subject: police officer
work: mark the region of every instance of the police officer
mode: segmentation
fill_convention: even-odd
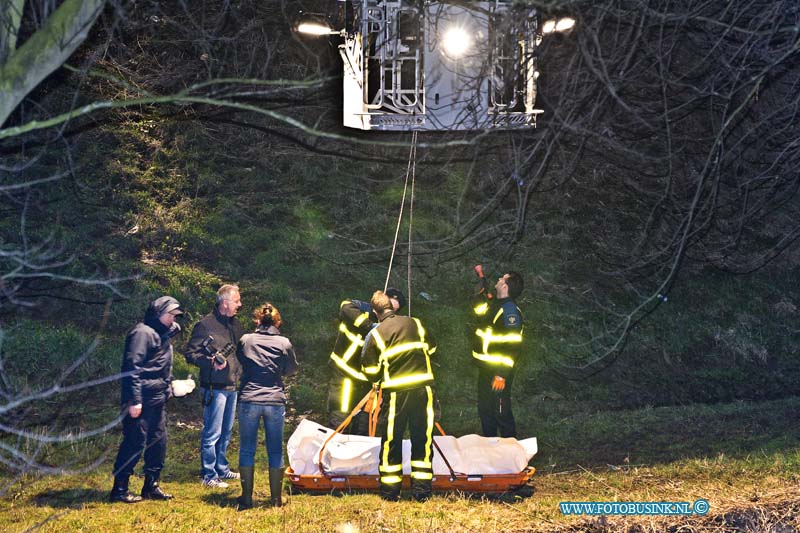
[[[395,501],[399,499],[402,481],[402,439],[407,426],[409,430],[411,443],[411,487],[414,498],[418,501],[425,501],[430,497],[432,480],[432,434],[434,423],[434,377],[431,366],[430,355],[436,351],[436,344],[417,318],[396,315],[389,297],[381,291],[376,291],[371,298],[371,305],[380,323],[370,333],[365,343],[362,361],[363,372],[374,382],[379,382],[383,390],[383,398],[379,421],[381,428],[380,496],[386,500]]]
[[[496,437],[498,433],[502,437],[516,437],[516,428],[511,403],[511,390],[515,373],[515,367],[521,348],[523,329],[522,315],[514,300],[522,293],[524,286],[522,277],[518,272],[510,271],[499,278],[495,286],[496,299],[490,300],[487,291],[481,291],[472,309],[478,320],[478,325],[475,331],[475,346],[471,356],[479,369],[477,382],[478,410],[484,437]]]
[[[328,407],[331,428],[337,428],[346,418],[358,403],[371,390],[372,384],[361,370],[361,357],[365,338],[378,321],[368,302],[354,299],[349,299],[341,302],[339,310],[339,324],[337,338],[329,360],[333,371],[329,386]],[[344,432],[359,435],[367,435],[369,427],[368,413],[363,411],[355,415]],[[405,296],[396,288],[389,288],[385,293],[390,298],[394,312],[398,311],[405,305]]]
[[[183,313],[177,300],[168,296],[163,296],[150,303],[143,320],[132,328],[126,337],[121,369],[124,376],[121,381],[121,401],[125,416],[123,420],[123,438],[114,465],[114,485],[108,500],[112,502],[134,503],[145,499],[164,500],[172,499],[172,495],[163,492],[158,483],[165,459],[167,442],[165,404],[170,395],[170,384],[172,380],[173,352],[170,339],[181,330],[174,319]],[[140,497],[129,492],[129,478],[143,453],[145,480]]]

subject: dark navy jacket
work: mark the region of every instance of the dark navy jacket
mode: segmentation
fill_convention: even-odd
[[[179,332],[180,328],[176,322],[170,329],[160,322],[159,317],[168,309],[176,307],[179,303],[173,297],[163,296],[150,303],[144,317],[144,321],[136,324],[129,332],[126,337],[121,367],[121,373],[131,373],[121,379],[121,402],[123,407],[137,404],[154,405],[165,402],[169,396],[170,384],[172,380],[173,353],[170,338]]]

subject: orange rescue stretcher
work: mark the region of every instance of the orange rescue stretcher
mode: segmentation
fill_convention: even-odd
[[[380,390],[373,388],[328,438],[321,448],[318,457],[321,474],[311,475],[295,474],[290,466],[285,473],[294,489],[300,492],[365,491],[380,490],[380,480],[378,475],[354,475],[326,474],[322,465],[322,455],[325,447],[335,435],[347,427],[352,419],[366,405],[371,405],[369,430],[370,436],[374,436],[377,423],[377,415],[380,403]],[[535,472],[535,468],[529,466],[519,473],[505,474],[468,474],[455,472],[434,440],[433,444],[450,471],[449,475],[433,475],[431,488],[435,491],[456,491],[496,495],[516,492],[525,493],[526,486],[530,490],[529,483]],[[402,489],[409,490],[411,486],[410,476],[403,474]],[[438,421],[436,426],[442,436],[446,435]]]

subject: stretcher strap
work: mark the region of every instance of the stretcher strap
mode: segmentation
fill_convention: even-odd
[[[360,412],[364,406],[376,393],[377,388],[374,386],[360,401],[347,417],[331,434],[325,441],[320,449],[318,457],[318,466],[323,475],[327,475],[324,471],[322,463],[322,458],[324,450],[327,445],[333,438],[337,434],[349,425],[353,417]],[[374,433],[370,435],[374,437]]]
[[[369,421],[368,428],[368,435],[371,437],[375,437],[377,430],[378,422],[378,418],[382,402],[382,388],[378,388],[374,386],[371,392],[374,393],[372,399],[368,400],[368,403],[372,402],[371,409],[368,414],[369,415],[368,420]]]
[[[433,438],[432,440],[433,444],[439,454],[442,458],[446,465],[449,471],[451,476],[451,480],[455,479],[457,475],[439,446]],[[442,436],[446,436],[446,434],[439,422],[434,422],[435,426],[438,430]],[[466,475],[462,473],[458,474]]]

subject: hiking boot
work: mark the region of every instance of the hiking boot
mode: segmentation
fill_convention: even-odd
[[[146,475],[144,485],[141,492],[142,499],[161,500],[168,500],[173,498],[173,495],[164,492],[159,485],[158,478],[154,476]]]
[[[109,502],[114,503],[120,502],[130,504],[140,502],[142,498],[129,492],[129,476],[115,476],[113,488],[109,496]]]

